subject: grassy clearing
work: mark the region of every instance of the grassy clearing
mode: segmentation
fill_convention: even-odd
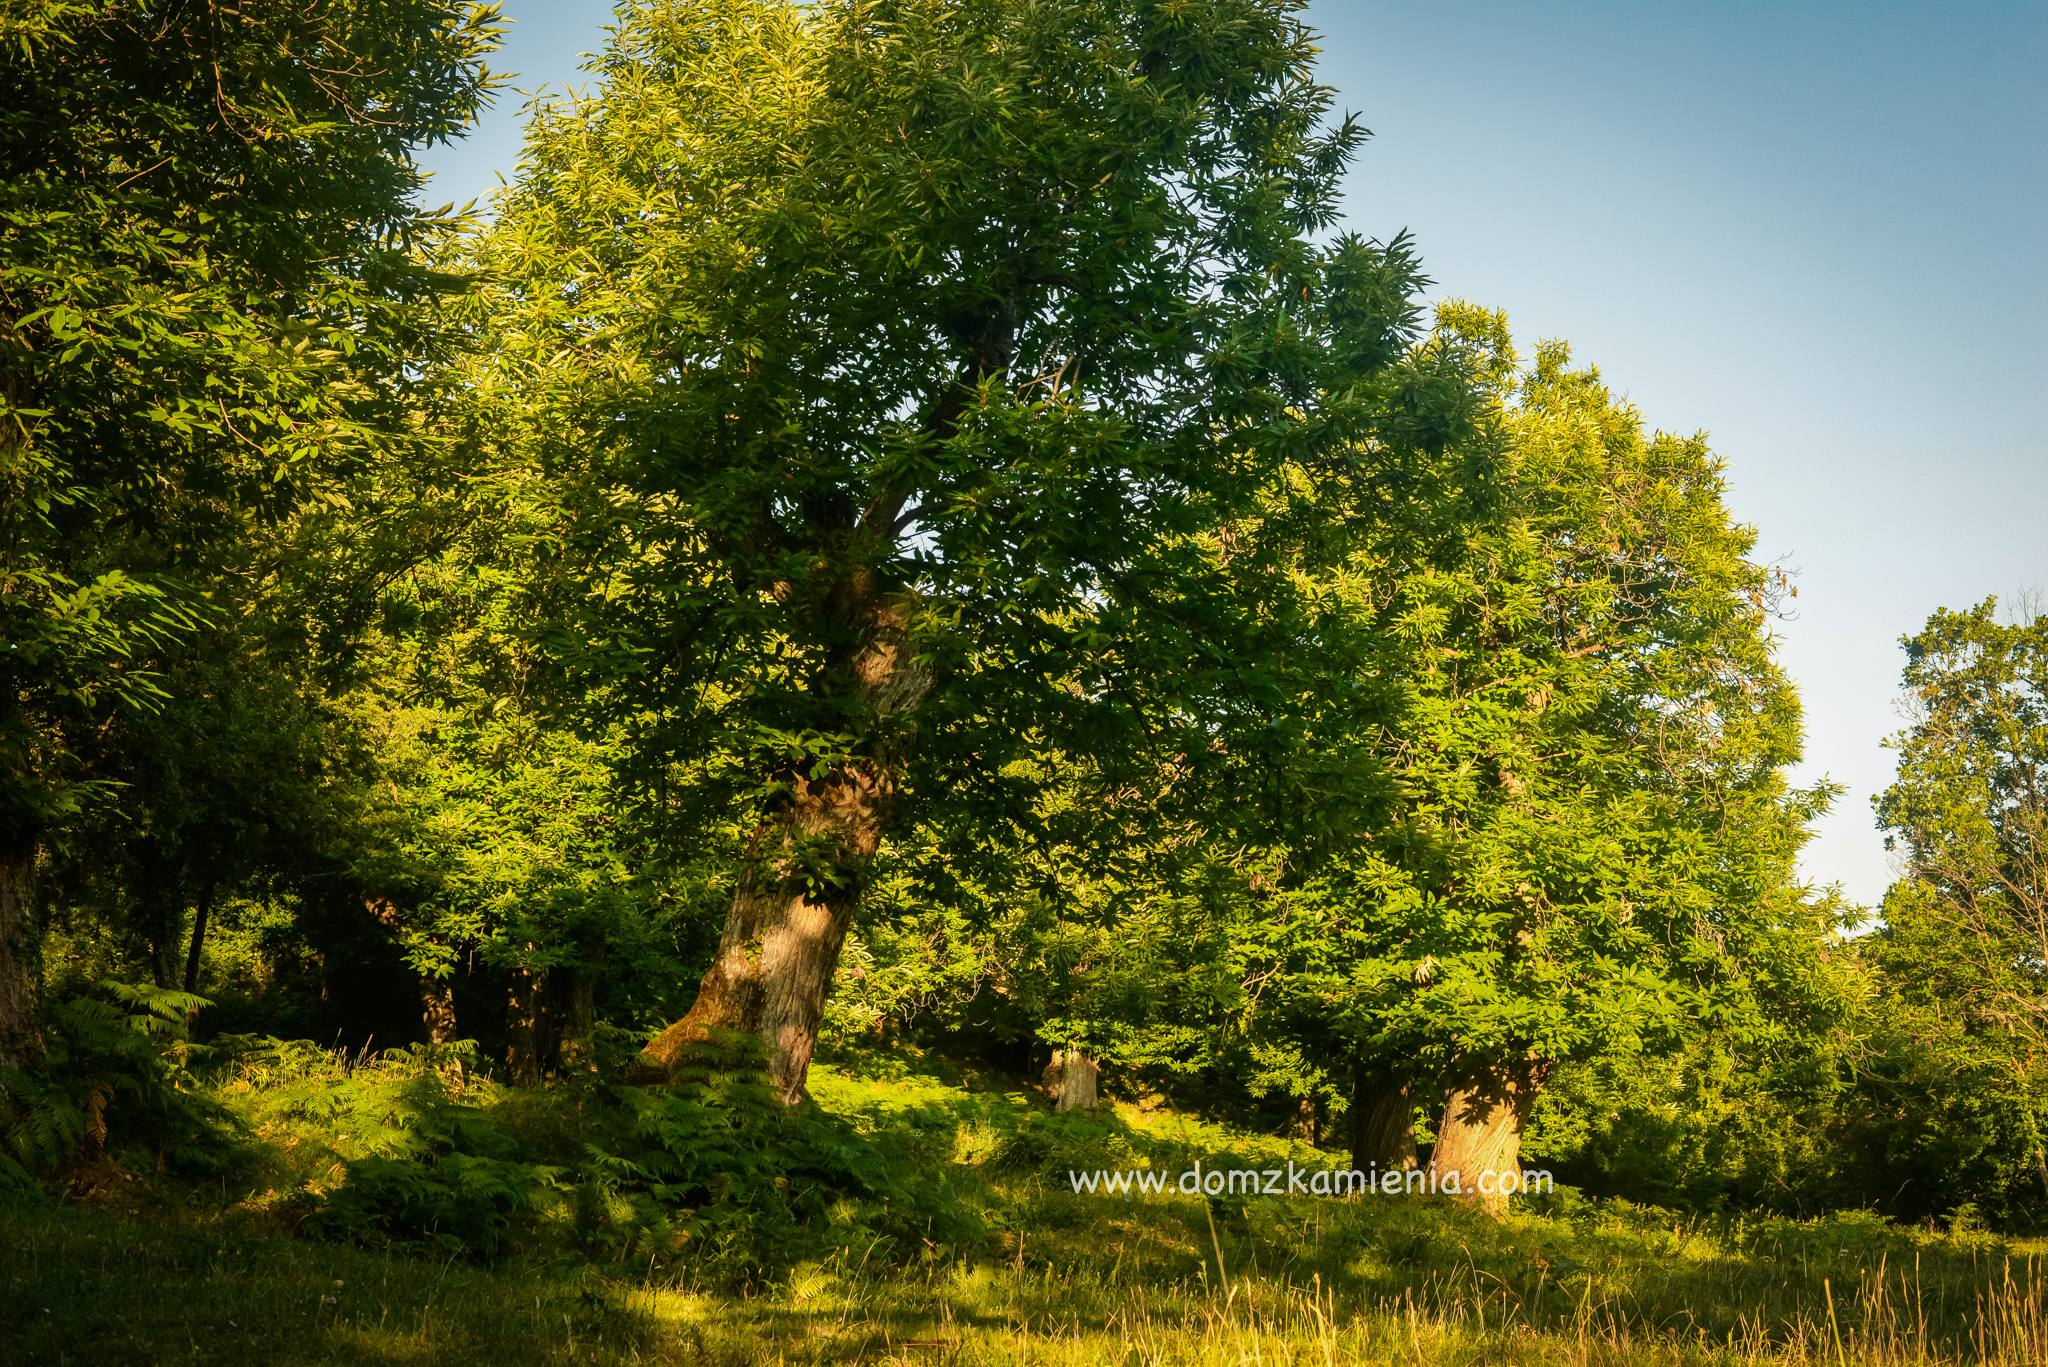
[[[1442,1200],[1078,1196],[1064,1187],[1066,1166],[1161,1165],[1178,1171],[1197,1158],[1249,1166],[1314,1156],[1304,1147],[1136,1107],[1084,1119],[1049,1116],[1021,1095],[910,1076],[872,1079],[824,1068],[815,1087],[821,1104],[859,1130],[925,1155],[982,1231],[970,1243],[852,1238],[740,1294],[709,1287],[689,1263],[623,1248],[607,1258],[574,1257],[530,1234],[490,1269],[451,1255],[340,1246],[290,1234],[291,1201],[222,1191],[212,1203],[0,1208],[0,1246],[6,1249],[0,1331],[9,1362],[583,1362],[1089,1364],[1527,1363],[1852,1364],[2048,1362],[2048,1273],[2040,1249],[1979,1234],[1910,1232],[1869,1219],[1708,1221],[1568,1198],[1498,1223]],[[333,1168],[316,1135],[268,1123],[271,1158],[315,1183]],[[223,1094],[261,1115],[256,1094],[229,1086]]]

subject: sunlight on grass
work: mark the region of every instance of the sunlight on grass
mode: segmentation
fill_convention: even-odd
[[[819,1255],[795,1259],[762,1284],[724,1294],[701,1284],[689,1257],[624,1249],[602,1261],[560,1256],[572,1231],[545,1209],[511,1232],[507,1258],[493,1269],[411,1242],[364,1250],[287,1236],[292,1200],[278,1189],[173,1219],[78,1207],[0,1207],[0,1245],[10,1250],[0,1332],[23,1362],[93,1354],[159,1362],[236,1361],[518,1363],[1048,1364],[1303,1364],[1672,1364],[1676,1367],[1885,1367],[1953,1362],[2015,1367],[2048,1361],[2048,1249],[1977,1232],[1912,1230],[1853,1213],[1819,1221],[1699,1217],[1564,1194],[1544,1213],[1519,1211],[1498,1222],[1450,1201],[1421,1198],[1306,1200],[1074,1194],[1064,1169],[1115,1161],[1177,1169],[1200,1158],[1259,1164],[1305,1156],[1300,1145],[1194,1121],[1161,1107],[1115,1106],[1094,1115],[1054,1116],[1014,1091],[982,1091],[928,1075],[867,1079],[841,1066],[813,1074],[819,1103],[875,1143],[932,1156],[930,1173],[984,1232],[958,1245],[875,1236],[860,1197],[827,1206]],[[221,1091],[262,1136],[268,1182],[322,1185],[334,1151],[333,1117],[289,1102],[289,1077],[243,1075]],[[362,1098],[399,1086],[403,1072],[362,1064]],[[522,1097],[507,1126],[538,1125],[545,1093]],[[469,1101],[497,1104],[497,1092],[472,1084]]]

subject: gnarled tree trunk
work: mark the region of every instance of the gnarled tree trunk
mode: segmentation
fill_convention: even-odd
[[[41,1051],[36,1008],[38,973],[32,903],[35,852],[33,846],[16,849],[0,847],[0,1067],[18,1067],[37,1058]]]
[[[1077,1110],[1094,1111],[1099,1105],[1099,1063],[1076,1046],[1055,1052],[1043,1075],[1042,1081],[1054,1098],[1056,1111],[1062,1113]]]
[[[800,1101],[826,996],[864,875],[878,845],[887,790],[880,776],[859,766],[845,766],[818,780],[798,778],[787,804],[756,832],[714,959],[687,1014],[650,1043],[642,1059],[659,1078],[671,1075],[693,1044],[720,1044],[735,1036],[755,1036],[765,1048],[771,1079],[786,1102]],[[815,880],[805,865],[820,862],[825,876]]]
[[[1417,1159],[1413,1121],[1413,1105],[1408,1085],[1361,1067],[1355,1074],[1347,1123],[1353,1170],[1402,1171],[1416,1167]]]
[[[1528,1061],[1489,1069],[1450,1090],[1430,1162],[1433,1188],[1479,1203],[1492,1214],[1504,1213],[1520,1174],[1520,1147],[1526,1122],[1540,1085],[1541,1068]]]
[[[907,605],[899,598],[881,596],[867,576],[855,576],[833,594],[833,612],[849,645],[821,674],[819,693],[851,699],[847,724],[861,738],[852,756],[820,767],[798,762],[781,774],[783,795],[753,835],[715,957],[687,1014],[657,1037],[642,1054],[640,1076],[647,1081],[670,1077],[693,1046],[751,1035],[764,1047],[772,1084],[791,1105],[805,1097],[805,1082],[826,998],[851,916],[893,811],[908,730],[903,722],[930,690],[930,672],[912,658],[906,641]]]

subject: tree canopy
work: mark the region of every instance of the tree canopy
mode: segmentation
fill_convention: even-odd
[[[38,0],[0,19],[0,904],[0,1123],[76,1081],[74,993],[100,980],[163,1033],[406,1042],[447,1087],[480,1070],[574,1096],[579,1123],[649,1145],[585,1173],[590,1208],[725,1179],[678,1154],[702,1145],[774,1188],[750,1135],[800,1123],[812,1053],[920,1048],[1050,1086],[1063,1108],[1144,1094],[1349,1152],[1356,1163],[1494,1176],[1537,1154],[1618,1193],[1806,1208],[1857,1200],[1878,1174],[1956,1172],[1894,1205],[1934,1214],[2048,1174],[2045,1148],[2042,625],[1943,611],[1907,647],[1914,720],[1880,811],[1905,867],[1876,919],[1803,882],[1796,858],[1833,786],[1795,786],[1802,711],[1777,649],[1794,586],[1729,510],[1724,465],[1705,436],[1661,431],[1559,340],[1520,351],[1503,314],[1437,293],[1409,234],[1341,227],[1366,132],[1317,77],[1315,37],[1291,0],[625,0],[580,93],[531,105],[521,160],[485,213],[426,206],[418,149],[463,134],[494,89],[495,10],[452,0],[245,6]]]

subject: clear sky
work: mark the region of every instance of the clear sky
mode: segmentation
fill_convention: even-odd
[[[1349,226],[1374,237],[1412,229],[1438,292],[1507,309],[1523,342],[1564,337],[1660,428],[1707,431],[1728,463],[1733,509],[1759,530],[1759,554],[1796,572],[1797,616],[1782,627],[1783,655],[1806,700],[1808,777],[1827,774],[1848,787],[1807,853],[1806,873],[1874,903],[1890,876],[1869,798],[1889,781],[1901,637],[1934,610],[2048,585],[2048,48],[2048,3],[1820,3],[1816,0],[1639,0],[1629,3],[1475,0],[1321,3],[1309,9],[1324,38],[1323,78],[1374,132],[1348,185]],[[579,81],[579,54],[600,45],[610,5],[589,0],[505,0],[513,27],[497,63],[525,92]],[[484,195],[518,158],[520,96],[511,92],[464,143],[430,151],[435,201]]]

